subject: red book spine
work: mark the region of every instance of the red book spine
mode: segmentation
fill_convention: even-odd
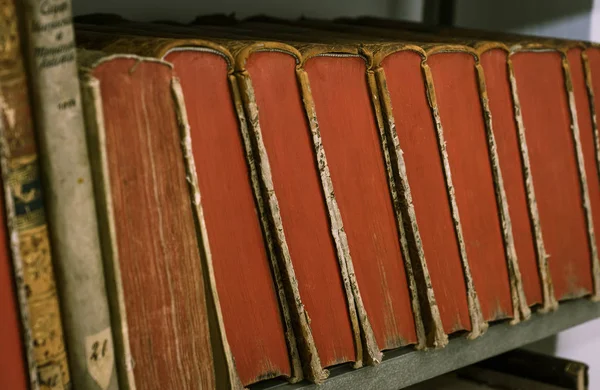
[[[390,54],[381,61],[381,71],[377,72],[385,110],[388,122],[393,121],[394,126],[390,126],[391,138],[396,140],[398,151],[395,155],[396,159],[403,158],[406,178],[405,192],[410,191],[415,216],[413,222],[418,230],[423,253],[423,257],[427,264],[444,331],[448,334],[462,330],[472,331],[473,336],[479,334],[479,322],[477,314],[473,314],[471,308],[478,304],[472,295],[473,291],[472,284],[468,291],[464,273],[469,271],[464,269],[460,251],[456,236],[450,197],[447,193],[443,154],[438,149],[438,134],[428,99],[428,83],[424,76],[421,64],[425,56],[424,52],[406,50]]]
[[[597,249],[600,238],[600,197],[598,180],[600,180],[600,136],[599,132],[600,110],[600,48],[595,46],[588,48],[581,52],[584,69],[585,80],[587,95],[587,111],[589,115],[590,126],[586,122],[587,130],[580,123],[580,127],[582,146],[585,157],[586,171],[588,180],[590,200],[592,209],[592,213]],[[595,298],[600,298],[600,265],[598,261],[595,261],[592,266]],[[571,66],[573,78],[574,88],[578,88],[576,78],[577,66]],[[579,106],[586,103],[580,103],[577,107],[579,119]],[[595,170],[591,168],[593,163]],[[587,122],[587,118],[582,119]],[[570,58],[573,56],[570,52]],[[579,98],[581,102],[584,99]]]
[[[27,377],[26,364],[20,318],[14,279],[14,274],[12,270],[7,231],[5,226],[4,207],[0,207],[0,308],[2,308],[2,319],[0,322],[0,388],[5,389],[24,390],[28,389],[28,381]],[[0,205],[3,205],[3,197],[0,193]]]
[[[227,57],[207,48],[181,47],[167,53],[164,59],[173,64],[181,82],[187,108],[193,153],[212,260],[225,331],[238,374],[243,385],[278,376],[292,377],[292,369],[286,341],[283,317],[279,307],[278,295],[272,277],[269,261],[253,196],[249,170],[246,164],[244,147],[228,79],[229,65]]]
[[[583,296],[592,292],[593,286],[590,265],[592,258],[584,208],[584,190],[581,185],[577,153],[578,134],[571,130],[572,122],[569,100],[569,80],[565,78],[567,73],[563,70],[563,55],[558,51],[535,52],[524,50],[511,55],[515,90],[520,110],[517,114],[517,122],[526,136],[531,166],[531,173],[535,190],[541,225],[552,281],[557,299],[561,300]]]
[[[510,289],[509,274],[506,261],[498,209],[495,198],[493,176],[483,120],[483,112],[480,104],[473,56],[468,53],[447,53],[441,54],[429,55],[427,61],[431,71],[440,118],[443,127],[453,185],[463,234],[466,253],[481,306],[483,318],[489,321],[512,317],[514,308]]]
[[[547,269],[547,265],[533,188],[530,182],[529,161],[524,135],[519,133],[515,120],[515,115],[508,64],[508,51],[499,45],[485,50],[479,57],[484,71],[490,110],[501,170],[504,180],[504,186],[508,203],[517,258],[522,276],[524,292],[528,306],[542,303],[545,310],[556,305]]]
[[[319,180],[319,173],[314,156],[310,130],[303,108],[300,90],[296,76],[296,65],[299,55],[293,48],[282,45],[264,50],[263,45],[257,45],[257,51],[253,52],[251,47],[237,57],[238,77],[253,140],[257,149],[256,156],[262,184],[266,193],[265,200],[273,226],[273,232],[282,264],[294,273],[295,298],[290,304],[303,303],[304,309],[298,305],[300,325],[299,350],[309,366],[307,376],[317,382],[325,378],[327,374],[323,367],[350,361],[361,362],[360,343],[351,291],[346,280],[342,280],[335,244],[331,234],[327,210]]]
[[[303,68],[308,77],[316,117],[328,163],[330,174],[355,271],[358,287],[378,345],[381,350],[389,349],[418,342],[414,311],[408,277],[405,269],[407,253],[403,253],[403,249],[387,181],[386,167],[375,116],[372,109],[366,75],[367,65],[364,58],[357,55],[329,55],[325,52],[304,60]]]

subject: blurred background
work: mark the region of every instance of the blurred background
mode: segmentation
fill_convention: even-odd
[[[183,22],[191,21],[198,14],[232,13],[241,18],[253,15],[262,14],[286,18],[297,18],[301,16],[316,18],[329,18],[367,15],[490,30],[539,35],[600,42],[600,0],[368,0],[220,0],[216,1],[180,0],[73,0],[74,15],[100,12],[105,13],[117,13],[127,18],[141,21],[164,20],[168,19]],[[600,384],[600,319],[579,326],[531,345],[530,349],[588,363],[590,367],[590,383]]]

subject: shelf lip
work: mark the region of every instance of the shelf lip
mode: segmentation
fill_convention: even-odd
[[[468,340],[463,336],[451,339],[446,348],[422,351],[393,351],[385,354],[383,361],[380,365],[353,370],[346,366],[333,368],[330,376],[321,386],[304,382],[296,384],[278,383],[266,384],[250,387],[254,389],[295,390],[335,390],[348,389],[397,390],[525,345],[550,336],[569,328],[600,317],[600,303],[585,299],[561,302],[557,311],[542,314],[536,312],[526,321],[513,325],[506,322],[491,325],[484,335],[474,340]]]

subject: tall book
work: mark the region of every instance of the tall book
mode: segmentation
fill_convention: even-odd
[[[23,338],[21,317],[19,313],[19,308],[17,294],[24,295],[25,290],[17,291],[10,250],[10,241],[4,204],[4,195],[0,194],[0,303],[3,319],[0,323],[0,388],[22,390],[39,388],[35,381],[29,382],[28,375],[35,375],[35,371],[28,373],[27,367],[28,361],[27,352],[31,352],[32,345],[30,336]],[[4,134],[3,121],[0,121],[0,134]],[[23,318],[27,319],[27,313],[23,313]],[[30,368],[36,368],[32,364]]]
[[[594,56],[594,48],[578,42],[456,28],[434,28],[412,23],[365,17],[343,22],[408,30],[448,36],[459,36],[465,39],[488,39],[504,41],[510,80],[514,97],[513,101],[524,163],[529,160],[529,166],[524,164],[528,197],[536,191],[539,205],[530,201],[530,210],[534,225],[540,269],[544,257],[549,268],[546,276],[540,271],[540,277],[550,283],[550,287],[544,290],[544,295],[561,299],[589,294],[597,298],[600,279],[600,268],[597,252],[597,235],[594,231],[599,219],[595,210],[600,209],[598,197],[593,195],[599,191],[598,174],[593,172],[590,160],[598,160],[598,137],[590,138],[590,133],[597,134],[597,124],[590,112],[595,106],[591,61],[589,55]],[[564,71],[553,75],[563,81],[553,81],[554,94],[535,104],[538,110],[552,110],[554,118],[562,116],[562,124],[546,117],[554,132],[565,133],[558,129],[566,123],[573,127],[569,139],[557,135],[555,147],[561,152],[552,159],[556,162],[539,168],[532,168],[550,155],[538,159],[539,150],[527,150],[528,140],[534,135],[527,135],[528,124],[521,121],[525,115],[537,133],[546,125],[538,122],[533,114],[526,114],[519,102],[518,83],[515,77],[514,59],[525,57],[532,61],[536,58],[541,62],[545,61],[542,57],[556,57],[543,65],[548,67],[559,58]],[[571,241],[558,237],[564,226],[559,221],[566,218],[570,235],[577,241]],[[568,199],[576,201],[559,210],[549,205]],[[542,183],[548,180],[554,180],[558,194]],[[562,102],[548,106],[546,100],[554,98]],[[543,83],[542,78],[523,81],[527,83]],[[574,253],[567,255],[569,243],[576,248]],[[556,283],[560,291],[552,291],[555,276],[559,279]],[[569,185],[557,183],[564,181],[564,175],[570,176]],[[545,299],[544,307],[555,307],[554,303]],[[552,179],[542,177],[536,178],[536,170],[542,175],[551,175]],[[549,144],[539,147],[551,154]],[[543,137],[547,138],[544,142],[552,142],[545,131]],[[550,86],[546,85],[535,89],[539,91]],[[559,83],[562,87],[562,92],[558,93]],[[572,175],[579,176],[576,181]],[[537,115],[539,121],[543,115]]]
[[[269,30],[255,26],[239,26],[271,39],[283,40],[294,44],[272,43],[268,50],[292,53],[298,63],[295,83],[299,83],[302,96],[303,110],[308,120],[313,151],[336,245],[342,271],[347,273],[353,293],[364,345],[363,352],[369,363],[378,360],[379,351],[410,344],[425,345],[425,340],[415,279],[417,274],[425,281],[428,276],[425,268],[414,272],[408,255],[401,216],[397,211],[384,162],[386,152],[381,143],[381,132],[376,120],[376,108],[371,103],[371,81],[367,79],[370,63],[370,55],[362,52],[357,42],[340,45],[325,42],[311,31]],[[249,67],[263,68],[246,58],[246,68],[240,67],[241,74],[250,73],[250,79],[255,87]],[[259,43],[252,49],[256,58],[266,57]],[[263,115],[258,92],[257,94],[259,115]],[[343,127],[348,131],[349,138],[339,132]],[[291,73],[293,64],[290,60],[287,73]],[[435,305],[426,307],[435,312]]]
[[[267,199],[268,211],[273,222],[280,253],[286,263],[291,264],[295,271],[299,293],[310,321],[314,343],[312,347],[317,358],[314,376],[324,378],[328,373],[321,368],[346,362],[355,362],[356,367],[362,365],[362,344],[354,292],[351,283],[352,272],[349,268],[345,250],[340,244],[342,229],[341,221],[331,219],[328,206],[332,204],[333,198],[332,188],[324,192],[321,186],[324,162],[323,158],[319,161],[314,149],[314,136],[304,110],[300,86],[296,77],[296,65],[301,59],[301,55],[294,47],[281,43],[260,42],[241,48],[237,51],[236,74],[250,130],[256,150],[255,154],[261,180],[269,195]]]
[[[525,303],[530,306],[541,305],[542,310],[548,310],[556,307],[539,221],[536,200],[529,169],[529,159],[524,135],[519,133],[516,127],[512,94],[507,62],[510,49],[501,42],[473,39],[469,36],[455,39],[451,34],[444,35],[436,34],[434,28],[428,28],[421,24],[406,23],[398,21],[363,18],[345,19],[340,23],[354,23],[359,25],[336,25],[345,31],[359,31],[364,34],[384,36],[389,38],[412,39],[427,42],[443,41],[472,47],[474,51],[476,72],[479,82],[480,96],[485,114],[485,122],[488,133],[488,142],[491,154],[496,155],[494,168],[498,203],[502,216],[503,234],[507,251],[507,257],[517,264],[521,275],[523,292]],[[510,241],[514,243],[514,253],[511,248]]]
[[[222,333],[222,338],[213,337],[213,351],[219,383],[248,385],[258,381],[282,376],[296,382],[303,376],[296,339],[304,337],[299,329],[310,330],[306,327],[295,326],[299,337],[295,336],[293,323],[298,323],[301,314],[296,307],[290,308],[286,297],[292,288],[293,270],[286,269],[278,263],[258,179],[241,100],[233,72],[234,59],[225,47],[213,41],[195,39],[175,38],[176,33],[161,31],[163,38],[151,37],[158,34],[155,26],[152,32],[133,25],[100,33],[98,27],[78,28],[79,44],[100,46],[111,52],[130,52],[161,58],[173,64],[181,83],[190,123],[190,145],[196,167],[194,174],[203,205],[195,210],[201,235],[208,254],[204,268],[211,277],[207,281],[207,292],[215,303],[213,315],[219,320],[211,329],[211,333]],[[240,318],[244,318],[244,325],[240,325]],[[298,302],[292,297],[289,302]]]
[[[93,192],[93,186],[85,135],[71,15],[71,1],[66,1],[48,11],[47,3],[39,0],[23,1],[22,13],[24,42],[28,50],[28,62],[36,131],[39,140],[42,171],[46,192],[46,203],[61,302],[66,341],[69,353],[73,386],[78,389],[118,389],[109,310]]]
[[[523,44],[511,52],[511,79],[520,110],[517,113],[517,122],[525,136],[528,144],[533,184],[536,190],[541,225],[555,294],[558,300],[580,297],[594,292],[592,265],[597,262],[597,253],[591,217],[590,201],[585,178],[585,169],[571,75],[566,53],[553,46],[535,43]]]
[[[452,44],[422,44],[405,41],[387,45],[381,51],[379,45],[375,45],[376,57],[375,66],[386,119],[382,126],[391,126],[392,166],[404,205],[410,209],[407,219],[414,255],[427,262],[431,273],[434,293],[437,287],[436,300],[444,317],[445,329],[448,333],[470,328],[470,322],[476,323],[473,336],[480,334],[479,323],[510,317],[516,321],[529,315],[522,285],[497,149],[491,123],[483,76],[476,51],[466,45]],[[329,31],[351,33],[358,37],[408,39],[412,37],[384,30],[348,28],[331,23],[315,21],[305,21],[299,24]],[[413,143],[422,140],[427,134],[426,130],[416,137],[411,130],[436,115],[437,136],[430,139],[435,143],[418,145]],[[444,184],[436,205],[445,210],[447,225],[440,224],[438,216],[425,202],[433,196],[427,186],[433,183]],[[401,87],[408,82],[415,82],[423,77],[428,77],[427,86],[422,84],[423,95],[422,106],[406,100],[415,91]],[[411,57],[411,52],[417,67],[411,77],[405,76],[407,69],[397,70],[406,63],[387,64],[392,61],[384,59],[389,55]],[[446,161],[444,169],[433,176],[422,174],[423,167],[436,169],[430,162],[439,160],[438,154]],[[399,77],[391,87],[385,79],[387,73],[397,72]],[[462,288],[462,294],[448,294],[447,283],[454,283],[451,289]],[[446,237],[446,245],[452,246],[436,253],[436,247],[444,244],[439,237]],[[491,284],[487,274],[491,266],[497,276]],[[474,197],[485,207],[472,208],[473,199],[468,197]],[[395,124],[394,115],[403,120],[418,122]],[[477,293],[483,305],[483,316],[479,315]],[[419,106],[427,116],[414,115]],[[477,108],[479,115],[470,115],[473,107]],[[537,277],[537,267],[533,260],[533,273]],[[417,197],[411,194],[412,185],[417,192]],[[444,256],[454,256],[454,261],[448,261]],[[446,196],[450,198],[450,214]],[[426,145],[433,146],[427,154]],[[399,100],[394,110],[393,100]],[[470,153],[465,153],[461,148],[467,148]],[[463,98],[453,99],[458,94]]]
[[[106,278],[111,304],[116,357],[120,387],[126,389],[182,389],[215,388],[215,383],[204,287],[201,250],[196,236],[194,214],[187,178],[194,164],[182,144],[190,135],[180,85],[170,65],[159,60],[129,55],[109,55],[99,52],[82,51],[78,53],[84,110],[103,252],[106,257]]]
[[[563,46],[567,56],[571,76],[581,143],[582,155],[584,162],[586,180],[589,193],[589,206],[591,210],[590,214],[592,219],[596,249],[600,248],[600,136],[598,132],[598,115],[600,115],[600,107],[597,102],[596,91],[600,92],[598,85],[600,77],[600,51],[597,47],[579,42],[564,42]],[[593,299],[600,299],[600,263],[597,255],[591,267],[593,281]]]
[[[371,54],[361,50],[358,44],[350,45],[305,44],[299,45],[302,58],[298,74],[302,89],[305,107],[315,139],[316,156],[324,159],[327,154],[327,168],[324,186],[326,193],[335,192],[337,202],[331,213],[343,223],[348,254],[354,269],[357,285],[374,334],[375,346],[382,351],[412,344],[426,344],[415,278],[417,271],[422,285],[426,286],[427,271],[410,262],[402,216],[397,209],[398,201],[385,164],[389,159],[385,145],[387,141],[377,122],[377,107],[372,104]],[[431,306],[433,321],[438,316],[435,306]]]
[[[28,85],[23,60],[15,1],[5,0],[0,3],[3,16],[0,28],[4,37],[0,53],[0,113],[3,126],[0,141],[2,145],[2,177],[7,218],[7,230],[9,237],[17,290],[26,292],[18,294],[28,358],[31,387],[45,389],[70,389],[70,376],[64,342],[60,311],[42,195],[37,147],[34,132]]]

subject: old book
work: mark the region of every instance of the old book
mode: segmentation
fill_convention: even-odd
[[[35,389],[39,388],[35,381],[29,382],[28,374],[35,375],[35,371],[28,373],[27,349],[32,349],[31,337],[24,338],[22,332],[22,325],[17,296],[18,293],[24,300],[25,290],[18,291],[13,270],[10,249],[10,240],[8,234],[7,221],[4,209],[4,195],[0,194],[0,298],[0,306],[3,312],[0,324],[0,388],[20,390]],[[3,134],[3,124],[0,120],[0,134]],[[23,318],[27,320],[27,313],[23,313]],[[31,367],[36,368],[32,363]]]
[[[112,34],[79,30],[78,37],[80,44],[102,46],[105,51],[143,54],[163,59],[173,64],[181,83],[189,118],[191,143],[202,206],[196,210],[200,226],[205,230],[204,245],[210,249],[210,257],[206,258],[207,273],[214,271],[214,277],[206,283],[214,290],[216,315],[220,320],[216,327],[223,335],[222,340],[213,339],[213,346],[222,342],[227,361],[215,363],[218,378],[223,365],[228,365],[225,381],[247,385],[262,380],[280,376],[296,381],[303,377],[292,322],[300,314],[292,315],[285,295],[290,291],[288,272],[278,264],[260,189],[248,134],[246,121],[233,72],[233,58],[227,49],[217,43],[206,40],[144,37],[146,30],[130,26]],[[261,229],[261,221],[266,233],[267,248]],[[155,27],[148,35],[159,35]],[[123,36],[125,31],[139,36]],[[176,34],[163,32],[162,37]]]
[[[28,50],[29,70],[36,130],[39,141],[42,171],[46,192],[45,198],[61,303],[73,385],[76,389],[119,389],[115,369],[111,325],[93,192],[93,186],[86,143],[71,18],[71,1],[66,1],[48,11],[47,3],[37,0],[23,2],[22,16],[24,27],[23,37]],[[102,346],[103,353],[97,354],[97,346]]]
[[[600,113],[600,105],[598,105],[596,96],[600,91],[598,87],[600,76],[600,49],[596,46],[584,44],[580,42],[566,42],[565,47],[571,76],[581,143],[581,149],[584,162],[587,185],[589,193],[589,206],[591,210],[590,214],[593,224],[596,252],[600,247],[600,135],[598,131],[598,117]],[[600,263],[597,255],[593,262],[591,269],[593,281],[593,299],[600,299]]]
[[[300,53],[292,47],[284,44],[257,44],[241,48],[236,60],[236,70],[251,134],[255,141],[257,163],[262,181],[268,193],[269,212],[274,224],[280,251],[286,262],[294,266],[299,293],[309,318],[314,342],[312,347],[318,360],[313,362],[315,379],[324,378],[328,374],[321,368],[350,361],[360,366],[362,362],[362,347],[353,290],[350,284],[347,259],[339,246],[340,224],[331,220],[328,207],[331,199],[331,190],[325,193],[321,187],[321,175],[314,150],[314,138],[304,110],[300,88],[296,77],[296,64],[300,59]]]
[[[296,43],[295,47],[300,51],[294,54],[299,62],[298,77],[320,175],[321,185],[325,193],[330,218],[338,251],[344,258],[355,296],[357,313],[363,324],[367,318],[371,329],[361,329],[365,336],[372,332],[372,340],[366,339],[364,352],[367,357],[378,359],[378,351],[416,343],[424,346],[425,340],[412,265],[408,256],[401,215],[394,208],[397,204],[391,193],[388,173],[385,168],[386,149],[382,147],[380,129],[376,120],[376,110],[371,104],[372,80],[367,81],[370,57],[361,52],[358,45],[348,45]],[[276,29],[275,32],[258,29],[265,36],[289,41],[300,40],[319,42],[313,31],[304,37],[296,31]],[[274,44],[272,50],[285,50],[293,53],[293,47]],[[351,137],[339,132],[343,127]],[[418,273],[425,278],[426,270]]]
[[[555,294],[558,300],[580,297],[594,292],[592,266],[597,260],[589,207],[589,196],[585,179],[584,164],[571,75],[566,54],[551,45],[533,43],[520,46],[511,52],[511,78],[520,109],[517,113],[517,122],[525,134],[529,151],[533,184],[536,192],[541,226]]]
[[[313,133],[319,135],[318,156],[327,157],[329,187],[324,189],[335,192],[337,203],[337,218],[343,221],[349,255],[352,259],[356,280],[379,350],[387,350],[410,344],[425,343],[412,265],[409,258],[401,215],[395,208],[397,202],[385,163],[390,159],[385,145],[387,141],[377,122],[377,106],[372,106],[373,79],[369,77],[371,59],[368,53],[358,50],[358,46],[318,45],[306,44],[301,47],[302,60],[299,74],[307,113]]]
[[[381,25],[375,22],[365,27],[353,27],[364,33],[386,35],[384,36],[433,42],[443,40],[463,45],[467,44],[475,49],[477,78],[483,81],[480,85],[480,94],[486,115],[486,126],[493,138],[497,156],[497,172],[501,172],[502,186],[498,185],[500,175],[496,175],[498,205],[508,208],[503,210],[503,224],[505,245],[511,240],[510,233],[514,244],[514,258],[519,268],[526,303],[530,306],[541,304],[542,310],[548,310],[556,306],[547,264],[539,221],[534,189],[531,183],[527,145],[522,134],[518,132],[514,118],[514,106],[507,63],[510,48],[499,42],[478,40],[452,39],[452,37],[420,33],[424,26],[420,24],[409,24],[405,29],[402,22],[385,20],[382,24],[386,29],[370,27]],[[512,251],[507,244],[507,251]]]
[[[18,295],[22,315],[30,378],[32,388],[51,389],[70,389],[70,377],[63,336],[63,332],[42,195],[37,147],[34,133],[27,81],[22,55],[18,21],[14,0],[0,1],[0,8],[4,16],[0,28],[4,38],[0,53],[0,114],[3,125],[0,133],[2,173],[7,220],[7,232],[9,237],[17,290],[26,292]]]
[[[449,290],[443,286],[446,281],[463,288],[463,294],[436,294],[436,300],[444,316],[446,331],[451,332],[465,328],[461,323],[469,324],[468,305],[477,314],[477,300],[472,294],[476,290],[482,295],[484,320],[527,317],[529,313],[522,289],[521,277],[514,246],[510,218],[494,135],[488,113],[486,90],[482,72],[476,72],[479,61],[476,52],[467,46],[456,44],[420,45],[428,52],[418,53],[418,42],[411,46],[408,40],[396,45],[398,51],[413,57],[416,73],[409,77],[398,70],[402,63],[380,66],[386,54],[378,56],[375,67],[380,68],[376,75],[382,81],[380,87],[387,99],[382,99],[387,119],[394,127],[390,136],[395,141],[394,160],[399,166],[395,167],[399,182],[404,203],[418,210],[408,216],[417,254],[428,261],[435,292],[436,284],[440,292]],[[423,167],[435,169],[429,162],[437,160],[439,152],[435,141],[429,154],[413,155],[421,152],[427,144],[417,148],[411,143],[421,141],[425,135],[416,136],[409,131],[415,124],[401,122],[402,126],[394,125],[393,100],[388,96],[393,92],[395,99],[402,99],[395,111],[400,120],[424,120],[423,116],[413,115],[414,110],[420,107],[430,118],[432,113],[425,98],[426,87],[423,83],[422,107],[405,100],[415,98],[414,90],[401,87],[407,82],[416,82],[428,73],[430,77],[428,94],[439,109],[440,126],[454,132],[450,136],[441,134],[441,144],[447,145],[448,171],[437,175],[437,184],[443,184],[445,174],[448,187],[453,187],[454,206],[453,217],[460,219],[459,209],[464,213],[462,227],[454,233],[449,211],[445,229],[438,219],[438,213],[432,212],[431,206],[425,204],[433,195],[427,183],[436,183],[436,176],[421,175]],[[403,39],[418,38],[383,30],[371,29],[341,28],[336,24],[305,20],[303,24],[319,29],[341,31],[370,37]],[[446,242],[455,249],[446,249],[427,259],[427,252],[434,252],[445,230]],[[478,107],[480,115],[465,115],[471,131],[464,129],[465,120],[459,118],[462,103],[463,112],[471,112],[473,107]],[[386,73],[397,72],[399,76],[391,88],[385,80]],[[491,263],[499,276],[491,284],[487,274]],[[475,201],[468,196],[475,196],[479,203],[486,201],[486,206],[473,211],[470,205]],[[443,190],[437,205],[448,211],[448,204]],[[441,253],[456,257],[453,262],[441,257]],[[424,235],[420,233],[418,220],[423,219]],[[462,282],[462,267],[466,273],[467,287]],[[537,266],[533,258],[532,273],[537,277]],[[460,147],[471,148],[469,153],[461,153]],[[427,65],[420,69],[420,61],[426,58]],[[416,196],[411,195],[411,186],[415,186]],[[472,270],[475,286],[469,281]],[[452,99],[457,94],[462,94],[463,99]],[[392,44],[385,48],[393,54]],[[459,236],[457,246],[455,234]]]
[[[121,389],[172,389],[215,388],[215,382],[204,287],[201,257],[205,255],[199,246],[195,231],[194,210],[187,181],[193,162],[182,145],[190,135],[180,85],[170,65],[159,60],[130,55],[109,55],[100,52],[78,51],[84,110],[103,252],[106,259],[107,285],[114,309],[112,314],[116,359]]]
[[[577,185],[571,176],[570,185],[562,184],[557,198],[553,198],[551,186],[536,185],[537,180],[544,182],[544,178],[536,178],[534,165],[533,160],[538,151],[527,151],[527,124],[520,123],[519,134],[524,160],[530,154],[530,163],[525,169],[528,197],[535,191],[544,206],[530,202],[530,211],[532,218],[537,217],[538,223],[533,219],[540,267],[543,257],[553,256],[562,259],[557,261],[547,260],[552,266],[546,276],[540,272],[540,277],[547,280],[551,286],[544,291],[545,296],[556,295],[558,299],[590,294],[597,297],[600,286],[600,266],[597,253],[597,234],[594,228],[600,219],[597,215],[600,201],[596,195],[599,190],[598,175],[593,169],[590,159],[598,160],[598,137],[591,137],[590,133],[597,134],[594,115],[589,115],[594,106],[593,82],[589,54],[593,55],[593,48],[579,42],[457,28],[441,28],[367,17],[343,22],[387,27],[447,36],[459,36],[465,39],[488,39],[504,41],[514,98],[515,112],[519,121],[522,109],[519,105],[518,84],[514,78],[514,58],[529,57],[544,61],[543,57],[559,57],[563,68],[563,75],[554,74],[562,79],[562,92],[554,94],[563,102],[561,111],[556,105],[552,108],[554,115],[562,114],[573,128],[571,139],[564,143],[564,138],[557,142],[561,149],[563,158],[570,154],[566,167],[555,158],[556,163],[545,166],[546,175],[558,168],[553,178],[560,179],[568,171],[572,176],[576,171],[579,178]],[[564,226],[557,221],[567,218],[571,237],[578,236],[574,242],[559,236],[559,232]],[[549,206],[558,198],[565,200],[565,196],[572,201],[567,208],[553,209]],[[562,260],[567,254],[569,242],[577,249],[576,260]],[[560,291],[552,291],[554,274],[560,279],[556,282]],[[556,306],[553,302],[545,300],[544,307],[551,308]],[[575,263],[579,265],[577,269],[578,275],[573,275]],[[535,104],[542,111],[544,104]],[[584,228],[588,234],[582,233],[582,218]],[[561,126],[553,120],[554,128]],[[573,159],[578,169],[573,170]],[[556,222],[551,223],[553,214]],[[555,53],[534,53],[548,51]],[[538,131],[545,125],[540,124]],[[540,78],[534,82],[542,82]],[[548,146],[542,148],[549,151]]]

